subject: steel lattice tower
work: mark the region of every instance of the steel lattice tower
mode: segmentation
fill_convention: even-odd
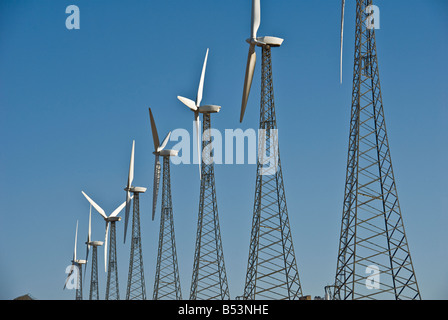
[[[118,276],[117,261],[116,238],[116,222],[120,220],[117,217],[117,221],[111,220],[110,223],[110,239],[109,256],[107,276],[107,280],[106,295],[105,300],[120,300],[119,293],[119,287]]]
[[[139,197],[140,191],[134,190],[138,188],[134,187],[130,190],[133,194],[133,208],[132,231],[130,259],[127,288],[126,296],[126,300],[146,300],[146,290],[145,286],[143,262],[141,238],[140,227]]]
[[[92,253],[92,262],[90,287],[89,300],[98,300],[99,298],[99,292],[98,273],[97,252],[97,245],[91,244],[93,248]]]
[[[174,227],[173,213],[171,191],[170,166],[170,156],[163,156],[162,202],[161,209],[161,217],[159,237],[158,252],[155,280],[153,295],[154,300],[168,299],[173,300],[182,300],[181,290],[178,267]]]
[[[275,111],[272,73],[271,46],[261,44],[262,48],[262,56],[260,121],[259,128],[266,133],[260,135],[258,153],[257,174],[253,218],[249,254],[244,294],[243,299],[297,299],[302,296],[302,292],[289,223],[287,207],[277,140],[277,127]],[[270,172],[266,171],[265,164],[270,161],[274,161],[276,167]],[[266,150],[271,150],[267,156]]]
[[[199,300],[230,299],[221,240],[216,195],[216,191],[214,173],[214,167],[210,129],[211,125],[210,113],[203,113],[203,129],[202,148],[203,152],[201,166],[201,180],[199,210],[194,261],[193,272],[190,294],[190,300]]]
[[[378,66],[378,62],[374,28],[368,28],[369,16],[366,9],[372,4],[372,0],[357,0],[356,13],[356,26],[353,89],[346,180],[339,248],[335,281],[334,299],[421,299],[409,250],[399,203],[393,172],[384,116]]]
[[[75,262],[73,264],[76,269],[77,267],[77,283],[75,291],[75,300],[83,300],[82,283],[82,264],[79,264]]]

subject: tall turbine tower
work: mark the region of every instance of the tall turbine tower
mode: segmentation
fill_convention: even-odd
[[[286,299],[293,300],[303,296],[296,261],[288,217],[277,136],[277,127],[274,101],[271,54],[271,47],[279,47],[284,39],[269,36],[257,37],[257,32],[260,25],[260,0],[252,0],[252,20],[251,37],[247,41],[250,45],[247,63],[240,118],[240,122],[242,122],[247,104],[256,62],[255,46],[262,47],[261,96],[259,127],[261,131],[259,142],[256,184],[251,237],[245,285],[243,299],[273,299],[277,300]]]
[[[335,291],[333,295],[335,299],[421,299],[404,228],[393,171],[386,129],[380,84],[374,25],[380,22],[372,20],[373,12],[372,0],[356,0],[356,25],[353,87],[348,155],[345,189],[335,283]],[[342,4],[341,35],[341,67],[342,65],[342,48],[345,0]]]
[[[178,99],[193,111],[195,115],[196,129],[199,125],[199,113],[203,113],[203,129],[202,148],[200,148],[199,139],[199,130],[197,130],[198,140],[197,146],[198,152],[201,184],[200,189],[200,194],[198,222],[192,280],[190,292],[190,300],[195,300],[230,299],[220,232],[216,194],[211,137],[210,133],[211,127],[211,113],[218,113],[221,107],[214,105],[200,105],[202,99],[205,73],[208,55],[208,49],[207,49],[200,80],[196,103],[189,99],[178,96]],[[205,150],[201,158],[201,150]]]
[[[119,300],[119,289],[118,276],[117,261],[116,238],[116,222],[121,220],[121,217],[116,216],[119,214],[126,204],[126,202],[124,202],[108,216],[102,208],[87,195],[82,191],[82,193],[89,202],[104,219],[106,223],[105,241],[104,256],[105,270],[107,273],[106,300]],[[109,229],[110,225],[110,239],[109,256],[109,260],[107,260],[107,252]]]
[[[169,132],[164,141],[160,144],[156,126],[152,113],[151,108],[149,108],[149,114],[154,145],[155,165],[154,177],[153,212],[152,219],[154,220],[160,177],[160,167],[159,156],[163,156],[163,171],[162,194],[161,216],[160,225],[157,262],[153,295],[153,300],[160,300],[164,299],[175,300],[182,300],[175,240],[173,213],[171,191],[170,166],[170,157],[177,156],[178,150],[172,150],[164,149],[169,139],[171,132]]]
[[[129,216],[130,207],[130,203],[133,197],[133,209],[131,242],[130,259],[128,278],[126,296],[126,300],[146,300],[146,291],[144,275],[140,223],[139,198],[140,193],[144,193],[147,189],[143,187],[135,187],[131,185],[134,177],[134,159],[135,141],[133,141],[127,186],[124,190],[126,191],[126,211],[125,220],[124,241],[126,241],[126,233]],[[131,192],[134,196],[130,196]]]
[[[77,259],[77,240],[78,226],[78,222],[77,220],[75,235],[75,240],[74,251],[73,255],[71,272],[68,275],[63,289],[65,289],[69,281],[73,276],[76,276],[75,293],[75,299],[78,300],[82,300],[83,298],[82,287],[82,265],[86,264],[88,260],[85,260]],[[73,273],[77,274],[73,275]]]
[[[98,247],[103,245],[103,241],[91,241],[91,208],[90,206],[89,219],[89,224],[88,235],[86,243],[87,248],[86,253],[86,268],[87,266],[88,257],[90,248],[91,245],[93,249],[92,256],[91,279],[90,283],[90,287],[89,300],[99,300],[99,290],[98,273],[97,250]]]

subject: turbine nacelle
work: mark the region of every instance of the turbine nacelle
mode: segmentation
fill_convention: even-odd
[[[158,152],[153,152],[154,155],[159,156],[169,156],[169,157],[173,156],[177,156],[179,151],[180,150],[165,149]]]
[[[218,113],[220,111],[221,107],[222,106],[214,105],[204,105],[199,107],[198,108],[198,112],[201,113]]]
[[[260,47],[262,47],[268,45],[272,47],[277,47],[281,46],[284,40],[284,39],[276,37],[270,36],[262,36],[264,37],[250,38],[246,39],[246,41],[247,43],[256,45]]]
[[[97,246],[95,247],[101,246],[105,243],[101,241],[90,241],[85,243],[92,246]]]
[[[121,221],[121,217],[116,217],[117,216],[113,217],[108,217],[106,220],[105,218],[106,222],[114,222]]]
[[[132,186],[129,188],[127,187],[123,189],[126,191],[128,191],[132,193],[142,193],[146,192],[147,188],[143,187],[136,187]]]

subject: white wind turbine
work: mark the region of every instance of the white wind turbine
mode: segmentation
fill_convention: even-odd
[[[204,61],[201,75],[199,85],[197,96],[195,102],[187,98],[180,96],[176,97],[194,112],[195,123],[196,127],[197,143],[197,151],[199,167],[199,174],[201,179],[201,164],[202,160],[201,153],[201,147],[199,131],[199,113],[214,113],[219,112],[221,107],[216,105],[200,105],[202,100],[205,74],[206,67],[208,56],[209,49],[207,49],[206,54]]]
[[[261,17],[260,0],[253,0],[252,3],[251,35],[251,37],[245,41],[250,44],[247,62],[243,93],[242,101],[240,119],[242,123],[244,115],[250,91],[254,73],[256,62],[256,57],[255,46],[261,46],[268,45],[272,47],[277,47],[281,45],[284,40],[280,38],[269,36],[257,37],[257,32],[261,22]]]
[[[160,143],[156,126],[152,113],[151,108],[149,108],[150,121],[152,134],[154,145],[155,165],[154,169],[153,202],[152,220],[154,221],[157,200],[159,187],[160,183],[161,167],[161,162],[160,164],[159,156],[173,156],[177,155],[177,151],[173,150],[164,150],[167,143],[171,134],[171,130],[167,135],[161,145]]]
[[[124,202],[117,208],[108,216],[106,215],[105,211],[86,194],[85,194],[83,190],[82,193],[84,196],[89,202],[104,219],[106,223],[105,239],[104,256],[105,270],[107,273],[107,250],[108,242],[109,226],[111,222],[121,221],[121,217],[117,217],[118,213],[119,214],[126,204],[126,202]],[[89,242],[90,240],[90,218],[89,220]],[[132,200],[133,197],[129,198]]]
[[[78,269],[81,273],[82,271],[82,265],[87,263],[87,260],[78,260],[77,257],[77,242],[78,224],[78,220],[76,224],[75,239],[74,250],[73,254],[72,265],[78,267]],[[69,279],[70,279],[74,271],[74,269],[72,268],[66,279],[63,289],[65,289]],[[77,281],[79,281],[83,278],[82,277],[79,273]],[[77,290],[79,289],[81,288],[77,288]]]

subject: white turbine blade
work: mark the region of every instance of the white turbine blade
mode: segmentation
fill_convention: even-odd
[[[88,261],[88,257],[90,248],[91,234],[91,207],[92,207],[90,204],[89,221],[89,225],[87,241],[87,242],[86,259],[84,260]]]
[[[156,152],[160,145],[160,143],[158,135],[156,126],[151,109],[150,107],[149,109],[150,121],[152,133],[153,140],[154,146],[154,152],[155,150]]]
[[[76,257],[77,245],[77,241],[78,225],[78,220],[76,226],[75,238],[74,253],[73,257],[73,261],[76,261]]]
[[[63,290],[65,290],[66,286],[68,282],[68,281],[73,273],[74,272],[74,268],[72,267],[68,275],[64,284]],[[73,264],[72,265],[73,267]]]
[[[196,102],[196,106],[199,107],[202,100],[203,95],[203,91],[205,74],[206,67],[208,56],[209,49],[207,49],[206,54],[204,61],[199,84]]]
[[[177,98],[189,108],[194,111],[198,110],[196,105],[195,102],[190,99],[181,96],[177,96]]]
[[[156,155],[155,158],[154,176],[153,189],[153,206],[152,217],[152,221],[154,221],[155,214],[157,202],[159,186],[160,182],[161,166],[159,158],[159,155]]]
[[[244,84],[242,101],[240,117],[240,124],[243,120],[243,119],[248,100],[253,78],[255,68],[256,60],[255,44],[251,44],[249,50],[246,69]]]
[[[106,219],[107,217],[104,210],[97,204],[88,196],[82,191],[82,193],[89,202],[96,210],[101,216]]]
[[[132,186],[132,182],[134,177],[134,158],[135,144],[135,140],[133,140],[130,163],[128,177],[128,181],[127,188],[129,188]]]
[[[345,7],[345,0],[342,0],[341,22],[340,41],[340,81],[342,84],[342,77],[343,69],[342,71],[343,57],[343,44],[344,26]]]
[[[126,200],[125,220],[124,235],[124,243],[126,242],[126,238],[128,222],[129,218],[130,208],[130,202],[132,198],[129,191],[127,191]]]
[[[159,152],[163,150],[168,142],[171,134],[171,130],[164,139],[161,145],[157,148],[157,152]]]
[[[107,274],[107,254],[108,238],[109,223],[110,222],[106,221],[106,227],[105,240],[104,253],[104,257],[105,271]]]
[[[89,222],[88,237],[88,242],[92,241],[91,240],[91,210],[92,206],[90,206],[89,218]],[[90,249],[90,244],[89,247]]]
[[[116,217],[121,211],[125,206],[127,203],[126,201],[124,202],[111,213],[109,217]],[[132,200],[133,196],[129,198],[131,199],[129,200]]]
[[[260,4],[260,0],[253,0],[252,3],[252,10],[251,29],[251,33],[252,39],[256,39],[257,35],[257,32],[260,25],[261,19],[261,13]]]
[[[196,128],[197,144],[197,150],[199,169],[199,176],[201,181],[201,172],[202,158],[202,154],[201,150],[202,150],[201,138],[199,134],[199,129],[200,131],[199,125],[200,127],[199,120],[199,113],[197,112],[195,112],[195,124]]]

